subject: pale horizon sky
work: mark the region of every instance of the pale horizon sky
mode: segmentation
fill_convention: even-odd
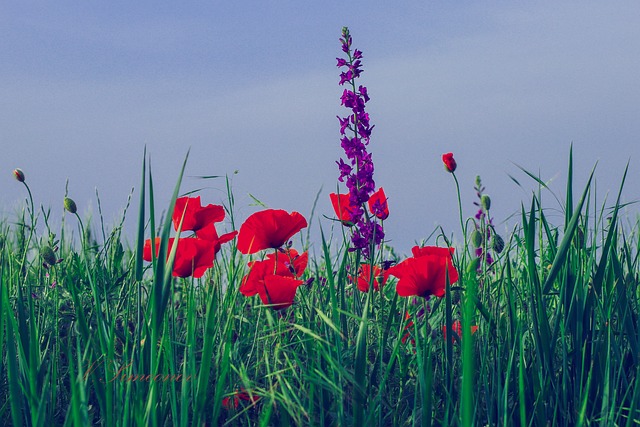
[[[117,222],[131,189],[135,188],[126,226],[129,237],[135,234],[138,194],[144,145],[150,155],[158,210],[166,207],[187,149],[191,152],[182,191],[201,189],[202,202],[220,204],[226,199],[224,179],[204,181],[193,178],[204,175],[230,175],[235,196],[237,225],[257,209],[250,194],[273,208],[299,211],[308,218],[317,192],[322,188],[312,228],[313,246],[319,248],[318,217],[334,215],[327,194],[336,190],[338,171],[335,162],[342,156],[337,115],[344,114],[335,57],[341,56],[339,38],[342,25],[350,27],[355,47],[364,52],[363,71],[358,83],[367,87],[372,100],[366,106],[375,127],[369,149],[373,154],[376,184],[386,189],[391,215],[384,225],[388,240],[400,253],[407,253],[414,243],[429,236],[437,225],[460,240],[455,183],[442,167],[441,154],[452,151],[457,161],[465,218],[475,213],[473,186],[476,174],[482,177],[499,231],[512,227],[502,222],[529,202],[536,185],[517,165],[539,175],[563,201],[570,144],[574,144],[575,194],[580,193],[595,162],[599,203],[613,204],[626,163],[631,162],[622,202],[640,201],[640,119],[640,3],[632,1],[448,2],[407,1],[399,5],[388,2],[303,2],[253,3],[203,2],[175,5],[119,1],[97,4],[66,2],[4,4],[0,10],[0,143],[0,217],[12,221],[27,195],[10,173],[15,167],[23,168],[37,204],[52,208],[52,221],[60,221],[66,180],[81,213],[96,212],[95,191],[97,187],[108,226]],[[560,207],[548,192],[542,196],[554,222],[561,224]],[[639,210],[635,203],[625,210],[633,222]],[[329,220],[320,219],[326,233],[332,228]]]

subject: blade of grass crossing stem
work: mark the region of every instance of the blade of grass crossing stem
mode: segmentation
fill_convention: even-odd
[[[445,270],[446,275],[445,277],[446,281],[445,294],[445,326],[448,333],[445,341],[446,355],[446,379],[449,392],[453,390],[453,381],[454,377],[453,372],[454,368],[453,363],[453,340],[450,338],[453,337],[452,328],[453,323],[452,316],[452,307],[451,288],[448,273],[448,269]],[[452,414],[453,408],[451,407],[452,399],[448,398],[446,402],[445,419],[449,419]]]
[[[368,363],[367,358],[368,313],[372,292],[368,292],[362,318],[361,318],[356,341],[355,364],[355,382],[353,402],[354,418],[354,426],[357,427],[363,425],[366,402],[366,386],[365,382],[366,376],[366,368]]]
[[[603,247],[600,259],[596,273],[593,279],[593,284],[596,294],[600,294],[601,289],[607,265],[607,260],[613,239],[616,233],[617,227],[616,228],[618,214],[620,206],[620,202],[622,191],[626,178],[629,164],[627,163],[619,190],[615,206],[611,217],[610,224],[605,243]]]
[[[214,342],[216,339],[216,330],[214,326],[219,313],[216,309],[216,295],[212,292],[208,294],[207,308],[205,320],[204,335],[204,339],[200,369],[198,375],[194,409],[194,424],[199,425],[202,419],[202,414],[204,410],[207,396],[209,379],[211,372],[211,365],[214,347]],[[219,403],[213,402],[217,405]]]
[[[153,282],[150,318],[152,322],[150,330],[151,334],[151,340],[145,344],[150,345],[150,355],[151,367],[154,371],[158,369],[160,360],[158,352],[158,340],[162,332],[162,325],[165,314],[165,308],[171,285],[172,275],[172,266],[178,244],[177,240],[173,245],[169,259],[165,263],[168,245],[169,237],[172,225],[171,220],[176,200],[178,197],[180,186],[189,155],[189,150],[186,155],[180,172],[178,177],[163,226]],[[158,395],[157,382],[153,382],[150,386],[150,392],[148,396],[145,415],[145,419],[153,425],[157,425],[157,401]],[[151,171],[149,173],[151,177]]]
[[[551,332],[546,313],[539,276],[537,271],[538,267],[535,260],[536,210],[537,200],[536,196],[533,196],[529,218],[525,228],[525,242],[527,254],[527,259],[529,275],[532,289],[531,296],[531,308],[534,319],[534,336],[536,344],[536,351],[547,373],[551,372],[552,355],[550,349],[550,338]]]
[[[136,246],[135,269],[135,278],[139,283],[142,279],[143,267],[143,249],[145,237],[144,232],[145,226],[145,222],[146,182],[146,145],[144,149],[142,172],[142,178],[140,188],[139,213],[138,218],[138,230]]]
[[[571,220],[573,211],[573,143],[570,147],[568,168],[567,177],[566,199],[565,206],[565,231],[569,226]]]
[[[546,294],[550,291],[557,276],[566,260],[568,251],[571,246],[572,240],[579,223],[582,209],[591,185],[591,183],[595,170],[595,166],[590,175],[580,200],[567,226],[564,231],[564,236],[557,252],[554,258],[551,268],[543,286],[543,293]]]
[[[421,410],[420,423],[421,427],[430,427],[432,423],[432,415],[433,411],[432,404],[433,369],[432,364],[430,336],[428,329],[428,320],[425,318],[422,326],[424,336],[421,335],[419,329],[419,322],[414,322],[416,350],[416,355],[418,366],[418,381],[416,385],[416,394],[415,402],[421,405],[415,405],[413,412],[413,424],[416,425],[417,411],[419,406]],[[417,401],[419,395],[422,401]]]
[[[9,399],[11,407],[11,415],[14,426],[26,425],[26,420],[24,420],[24,415],[22,411],[23,403],[23,394],[20,385],[20,376],[18,370],[16,346],[14,318],[8,314],[10,309],[6,308],[6,317],[7,339],[6,344],[8,384],[9,386]],[[3,292],[8,288],[4,287]]]
[[[474,401],[474,369],[474,338],[472,334],[471,328],[474,322],[474,311],[475,305],[474,303],[477,285],[475,273],[466,285],[466,296],[464,302],[464,310],[462,338],[462,348],[463,350],[462,363],[463,374],[462,379],[462,400],[461,405],[462,425],[469,426],[473,425]]]

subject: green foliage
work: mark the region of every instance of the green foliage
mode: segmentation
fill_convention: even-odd
[[[639,420],[640,294],[640,224],[624,227],[620,220],[620,194],[614,205],[599,208],[592,187],[593,172],[576,202],[573,198],[573,167],[571,154],[562,225],[551,224],[540,194],[547,186],[532,174],[541,188],[521,210],[521,222],[502,243],[503,249],[491,266],[472,256],[474,248],[457,248],[455,261],[461,280],[447,287],[445,298],[417,302],[397,296],[393,278],[378,292],[360,293],[350,279],[361,260],[357,252],[348,252],[339,230],[322,230],[319,255],[312,256],[303,280],[314,279],[300,288],[293,307],[278,312],[264,306],[257,297],[247,299],[237,291],[251,259],[237,253],[233,242],[222,248],[212,269],[201,279],[171,277],[172,256],[166,244],[172,228],[168,219],[156,226],[152,173],[145,158],[140,192],[137,243],[129,249],[121,235],[123,224],[97,234],[74,213],[55,235],[49,226],[47,213],[37,214],[32,199],[16,221],[0,222],[0,415],[6,425],[365,425],[629,425]],[[143,240],[157,234],[163,237],[158,256],[149,264],[142,262]],[[234,197],[227,179],[225,208],[234,229]],[[381,248],[375,259],[399,261],[391,248]],[[459,321],[461,333],[452,330],[445,340],[442,329]],[[486,247],[487,223],[476,243]],[[172,200],[180,194],[181,171]],[[171,219],[171,206],[164,217]]]

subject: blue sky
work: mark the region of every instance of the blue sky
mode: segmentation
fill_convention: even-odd
[[[375,126],[370,147],[376,167],[375,180],[388,194],[391,214],[385,228],[393,246],[406,253],[415,240],[426,238],[437,225],[459,237],[454,181],[442,170],[441,153],[453,151],[457,160],[465,217],[474,214],[474,178],[479,174],[492,198],[495,221],[503,232],[510,224],[500,224],[528,200],[535,186],[516,165],[539,174],[561,198],[564,192],[569,145],[573,142],[577,187],[583,184],[596,161],[598,200],[603,204],[607,189],[612,203],[626,162],[632,160],[624,201],[640,200],[638,141],[640,134],[640,4],[634,1],[444,2],[291,2],[194,2],[189,4],[40,2],[4,3],[0,17],[0,139],[0,171],[0,215],[12,218],[26,195],[10,174],[13,167],[23,168],[37,203],[53,209],[52,219],[59,218],[67,178],[70,192],[84,214],[96,213],[95,192],[98,188],[106,221],[111,225],[119,217],[132,188],[139,185],[144,145],[150,153],[159,206],[167,203],[185,153],[191,149],[183,191],[207,187],[200,192],[204,202],[221,203],[226,194],[223,180],[198,180],[196,175],[231,175],[239,222],[257,209],[249,193],[271,207],[299,211],[308,217],[317,192],[322,189],[312,229],[318,231],[318,214],[332,215],[327,193],[335,190],[338,173],[335,162],[341,155],[337,115],[342,113],[335,58],[340,55],[340,28],[349,25],[356,47],[364,52],[364,71],[359,83],[367,86],[372,100],[366,107]],[[550,193],[544,193],[550,209],[559,207]],[[525,188],[518,187],[509,177],[514,176]],[[129,219],[137,215],[135,201]],[[321,220],[328,231],[331,222]]]

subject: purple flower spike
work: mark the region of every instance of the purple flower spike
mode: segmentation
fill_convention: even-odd
[[[375,215],[370,217],[363,207],[375,190],[375,183],[373,179],[374,167],[371,157],[366,148],[370,141],[371,132],[373,128],[370,124],[368,115],[365,111],[365,105],[370,99],[367,88],[361,85],[356,87],[355,81],[362,73],[362,51],[356,49],[351,51],[352,39],[348,27],[343,27],[341,39],[342,52],[346,53],[347,58],[337,58],[337,66],[345,70],[340,73],[339,85],[347,85],[341,96],[341,105],[351,110],[349,115],[343,118],[337,117],[340,123],[341,145],[347,158],[347,163],[342,159],[337,163],[340,172],[339,181],[345,182],[349,192],[349,201],[354,208],[350,218],[356,227],[352,236],[352,250],[360,249],[365,257],[369,257],[371,249],[382,242],[384,237],[383,229],[377,222]],[[351,137],[346,135],[347,130],[354,133]]]

